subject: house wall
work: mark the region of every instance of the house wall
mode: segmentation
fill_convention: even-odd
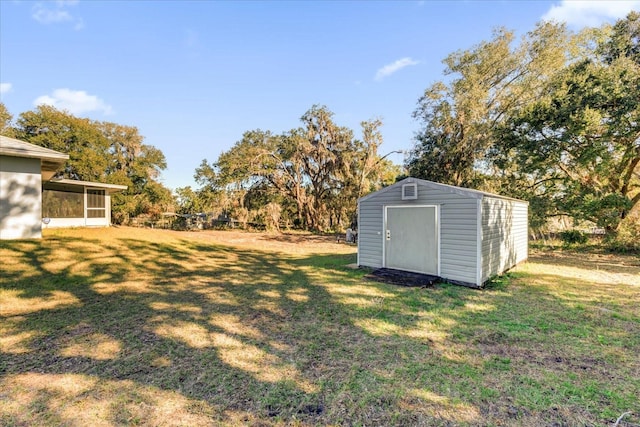
[[[478,208],[477,199],[418,183],[418,198],[414,200],[402,200],[402,181],[375,194],[359,203],[358,237],[358,265],[376,268],[383,267],[384,205],[440,205],[440,276],[449,280],[475,284],[478,276]]]
[[[41,194],[42,190],[41,171],[41,163],[40,159],[25,158],[8,156],[0,156],[0,239],[41,238]]]
[[[482,283],[495,275],[500,274],[528,258],[528,205],[523,202],[488,197],[484,197],[481,204],[482,216]]]
[[[87,220],[84,218],[50,218],[49,224],[43,224],[43,228],[59,228],[82,227],[110,227],[110,218],[90,218],[91,222],[87,225]]]

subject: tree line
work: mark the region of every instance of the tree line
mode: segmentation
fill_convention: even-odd
[[[135,127],[78,118],[45,105],[21,114],[14,125],[4,105],[0,104],[0,132],[71,155],[69,160],[57,176],[129,185],[129,190],[114,197],[114,220],[121,222],[140,214],[156,215],[176,207],[180,213],[214,212],[246,223],[255,222],[277,229],[280,225],[310,230],[343,230],[354,223],[358,198],[408,175],[454,185],[480,189],[527,200],[530,204],[530,223],[533,230],[542,229],[550,218],[561,216],[592,223],[615,234],[629,226],[634,233],[629,239],[640,240],[640,111],[640,13],[633,12],[619,22],[573,33],[562,24],[543,22],[518,39],[513,31],[498,27],[490,39],[465,50],[456,51],[445,58],[444,80],[431,84],[419,98],[413,116],[419,126],[403,170],[378,153],[383,142],[379,118],[361,122],[358,138],[353,130],[335,123],[333,113],[325,106],[315,105],[302,115],[299,126],[280,134],[258,129],[246,131],[236,143],[212,162],[204,159],[193,175],[198,186],[178,188],[174,195],[157,180],[167,163],[162,151],[145,143]]]
[[[179,204],[187,211],[204,211],[219,209],[242,222],[252,221],[264,224],[269,228],[279,228],[280,224],[310,230],[344,230],[356,221],[356,202],[359,197],[394,182],[401,169],[377,153],[383,139],[380,132],[381,120],[375,119],[361,122],[361,138],[356,138],[353,131],[334,122],[332,112],[325,106],[314,105],[300,118],[301,126],[280,134],[259,130],[247,131],[237,143],[214,162],[203,160],[195,174],[196,182],[202,186],[195,191],[189,187],[178,189]]]

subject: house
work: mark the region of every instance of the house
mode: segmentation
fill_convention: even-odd
[[[454,283],[480,288],[491,277],[502,273],[528,258],[528,203],[520,200],[470,189],[452,186],[414,178],[407,178],[390,186],[361,198],[358,202],[358,265],[375,268],[387,268],[434,275]]]
[[[0,239],[41,238],[43,227],[93,226],[109,226],[111,215],[110,195],[114,192],[125,190],[127,186],[62,179],[51,179],[70,156],[65,154],[12,138],[0,135]]]

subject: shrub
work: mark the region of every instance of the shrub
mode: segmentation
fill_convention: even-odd
[[[588,240],[588,236],[582,232],[578,230],[567,230],[560,233],[560,238],[563,242],[563,243],[571,245],[572,244],[586,244]]]
[[[620,227],[617,233],[608,238],[606,244],[608,249],[615,252],[640,252],[640,223],[639,218],[629,218],[629,219],[621,223]]]

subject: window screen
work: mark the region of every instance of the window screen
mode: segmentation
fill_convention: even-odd
[[[43,196],[42,213],[45,218],[84,218],[84,198],[83,187],[78,189],[56,190],[51,190],[47,189],[43,190]]]
[[[106,216],[105,201],[105,190],[93,189],[87,189],[87,218],[103,218]]]

